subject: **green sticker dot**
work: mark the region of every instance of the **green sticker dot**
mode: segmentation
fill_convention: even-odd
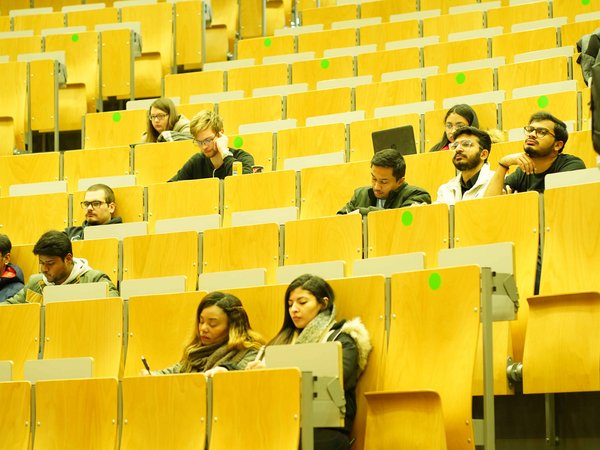
[[[547,96],[543,95],[538,98],[537,103],[540,108],[545,108],[548,106],[549,102],[549,100]]]
[[[121,119],[121,113],[117,112],[114,112],[112,116],[112,120],[115,122],[119,122]]]
[[[441,277],[439,273],[435,272],[429,276],[428,284],[429,282],[429,287],[433,290],[438,290],[441,286]]]
[[[266,47],[270,47],[272,45],[272,41],[271,38],[266,38],[264,41],[264,46]]]
[[[243,138],[240,136],[236,136],[234,140],[234,144],[233,142],[235,148],[241,148],[243,145]]]
[[[466,80],[466,76],[465,74],[461,72],[456,75],[455,80],[457,84],[463,84]]]
[[[327,59],[323,59],[320,63],[321,68],[325,69],[329,68],[330,64],[330,61]]]
[[[404,226],[409,226],[412,224],[413,220],[413,216],[411,212],[410,211],[406,211],[402,214],[401,221]]]
[[[591,2],[591,0],[583,0],[581,1],[582,5],[589,5]]]
[[[77,34],[73,34],[71,37],[72,42],[78,42],[79,38],[79,35]]]

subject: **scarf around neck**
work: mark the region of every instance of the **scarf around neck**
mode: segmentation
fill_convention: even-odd
[[[299,334],[295,334],[293,342],[295,344],[310,343],[318,343],[324,341],[330,329],[335,323],[336,309],[334,304],[332,309],[325,310],[320,312]]]

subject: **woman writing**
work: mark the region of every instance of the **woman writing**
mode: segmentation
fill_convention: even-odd
[[[268,345],[277,345],[315,343],[331,341],[337,341],[342,344],[343,360],[343,385],[346,403],[345,424],[343,428],[315,428],[314,441],[314,448],[331,450],[348,449],[350,445],[349,435],[356,412],[356,397],[355,390],[358,378],[366,366],[368,355],[371,349],[369,334],[359,318],[348,321],[336,321],[336,309],[334,303],[334,293],[330,285],[319,276],[304,274],[292,281],[285,292],[285,307],[287,311],[284,316],[282,328],[277,335]],[[247,368],[265,367],[263,362],[251,362]]]
[[[248,317],[240,300],[235,296],[219,292],[213,292],[206,295],[201,301],[197,309],[195,329],[190,343],[185,347],[181,360],[172,366],[158,371],[151,371],[152,374],[164,374],[198,372],[204,372],[210,375],[219,371],[242,369],[257,356],[258,350],[264,342],[260,335],[251,329]]]

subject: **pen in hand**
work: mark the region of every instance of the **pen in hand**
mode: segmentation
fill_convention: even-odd
[[[141,356],[141,359],[143,364],[145,368],[148,372],[149,375],[152,375],[150,369],[149,365],[148,365],[147,361],[144,356]]]

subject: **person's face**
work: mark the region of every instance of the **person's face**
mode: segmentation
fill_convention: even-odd
[[[195,137],[195,143],[200,149],[206,157],[211,158],[215,156],[219,152],[215,140],[219,134],[213,130],[209,128],[208,129],[202,130],[197,133]]]
[[[476,136],[468,135],[460,135],[453,143],[450,147],[454,150],[453,162],[456,168],[461,171],[474,169],[483,163],[482,153],[478,138]]]
[[[396,179],[393,174],[393,168],[389,167],[383,167],[374,165],[371,167],[372,185],[375,196],[379,199],[387,199],[390,192],[398,188],[403,182],[405,178]]]
[[[468,120],[462,116],[452,111],[448,116],[445,123],[446,135],[451,144],[454,140],[453,133],[459,128],[469,126]]]
[[[318,302],[315,296],[309,291],[302,288],[297,288],[291,292],[288,301],[288,311],[293,322],[296,328],[303,329],[326,307]]]
[[[1,276],[4,272],[8,263],[10,262],[10,253],[2,254],[0,251],[0,274]]]
[[[72,259],[72,254],[68,253],[64,259],[57,256],[51,256],[39,255],[38,259],[39,259],[40,272],[45,276],[48,281],[57,284],[62,284],[70,274],[73,266]]]
[[[115,203],[106,203],[105,194],[104,190],[98,190],[96,191],[87,191],[85,195],[84,200],[88,206],[85,209],[85,218],[89,225],[101,225],[110,221],[115,210]],[[95,208],[93,202],[100,202]]]
[[[198,329],[202,345],[209,345],[223,342],[228,337],[229,329],[229,323],[227,314],[219,307],[215,305],[213,305],[202,310],[199,321]]]
[[[151,107],[150,112],[150,120],[155,130],[160,133],[168,129],[169,115],[164,111],[155,107]]]
[[[525,136],[524,149],[525,153],[532,158],[538,158],[548,156],[555,150],[559,150],[562,146],[562,141],[557,141],[554,135],[554,122],[547,120],[540,121],[534,121],[529,124],[534,130],[530,132],[525,131]]]

